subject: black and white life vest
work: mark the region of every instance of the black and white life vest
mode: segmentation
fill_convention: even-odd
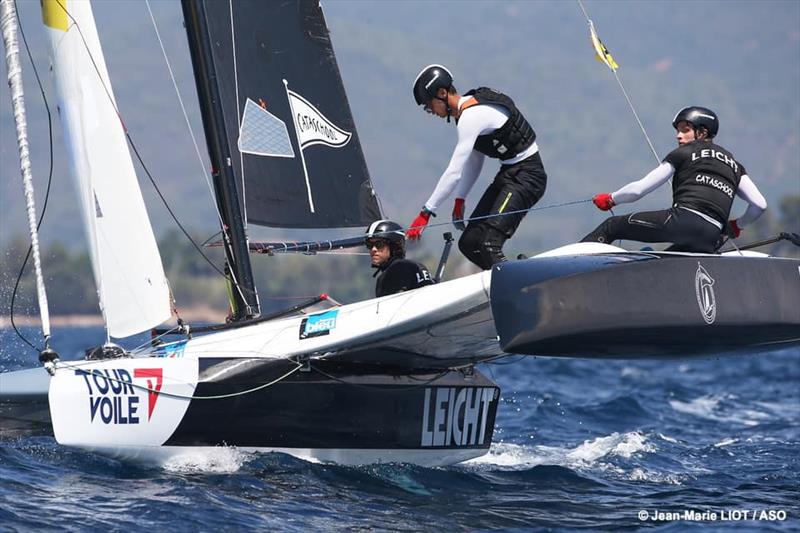
[[[499,128],[490,133],[478,137],[473,148],[489,157],[503,160],[507,160],[516,156],[528,148],[537,138],[534,130],[516,106],[511,98],[504,94],[485,87],[481,87],[467,92],[463,96],[472,96],[469,100],[462,105],[460,109],[462,111],[474,105],[482,105],[491,104],[500,106],[506,109],[509,114],[507,121]]]
[[[727,222],[735,195],[742,175],[746,174],[744,167],[738,163],[730,152],[713,142],[695,141],[679,147],[665,157],[664,161],[669,162],[676,170],[672,182],[674,204],[696,210],[708,215],[723,224]]]

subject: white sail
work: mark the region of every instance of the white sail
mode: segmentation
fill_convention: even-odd
[[[101,306],[109,336],[124,337],[149,329],[170,317],[169,291],[160,256],[135,173],[105,64],[90,3],[86,0],[43,0],[42,5],[44,23],[50,40],[52,65],[59,98],[59,109],[90,247],[93,269]]]

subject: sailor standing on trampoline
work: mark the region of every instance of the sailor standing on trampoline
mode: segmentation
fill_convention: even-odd
[[[454,118],[457,125],[458,141],[448,165],[429,198],[407,232],[407,238],[414,240],[419,239],[430,218],[445,200],[455,193],[452,219],[457,228],[463,230],[458,247],[470,261],[486,271],[493,265],[506,259],[502,251],[503,243],[513,235],[526,213],[545,193],[547,178],[538,150],[535,132],[511,99],[502,93],[483,87],[469,91],[462,96],[455,91],[451,73],[442,65],[430,65],[420,72],[413,85],[413,93],[417,104],[422,105],[427,112],[448,120]],[[479,176],[485,156],[501,160],[501,168],[478,202],[465,228],[464,221],[465,199]],[[505,216],[491,216],[515,212]]]
[[[627,239],[645,242],[672,242],[671,251],[713,253],[722,242],[722,236],[737,238],[742,228],[756,220],[767,207],[766,201],[743,167],[730,152],[711,141],[719,131],[718,117],[711,109],[692,105],[679,111],[672,122],[679,147],[666,156],[661,164],[640,180],[630,183],[613,193],[602,193],[594,196],[593,203],[604,212],[619,204],[636,201],[672,178],[673,207],[658,211],[637,212],[627,215],[610,217],[584,238],[583,242],[599,242],[610,243],[618,239]],[[727,221],[735,195],[749,203],[745,213],[737,219]]]

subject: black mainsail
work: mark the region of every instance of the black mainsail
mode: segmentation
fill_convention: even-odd
[[[239,193],[249,223],[271,227],[314,228],[365,226],[381,216],[340,75],[322,10],[317,0],[275,1],[241,0],[234,2],[203,0],[209,37],[212,46],[222,109],[233,166],[239,182],[244,184]]]
[[[337,65],[325,20],[318,0],[297,0],[284,2],[199,0],[182,0],[202,115],[212,166],[215,192],[224,230],[226,259],[231,276],[233,321],[259,315],[259,305],[249,259],[245,222],[266,226],[296,228],[327,228],[365,226],[381,216]]]

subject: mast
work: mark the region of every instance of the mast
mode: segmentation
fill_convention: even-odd
[[[43,278],[39,245],[31,167],[28,144],[26,113],[17,35],[17,16],[15,3],[11,0],[0,0],[0,26],[2,30],[2,38],[5,46],[7,74],[16,128],[21,170],[26,201],[26,209],[31,240],[31,248],[33,257],[40,317],[42,322],[42,331],[45,343],[44,349],[40,354],[40,360],[51,375],[55,373],[54,363],[58,361],[58,354],[49,348],[51,336],[47,296]]]
[[[213,58],[203,0],[181,0],[206,139],[212,166],[212,174],[216,198],[222,220],[226,259],[230,272],[229,280],[232,286],[232,320],[237,321],[255,316],[260,313],[257,293],[255,288],[249,256],[248,246],[227,137],[217,76]]]

